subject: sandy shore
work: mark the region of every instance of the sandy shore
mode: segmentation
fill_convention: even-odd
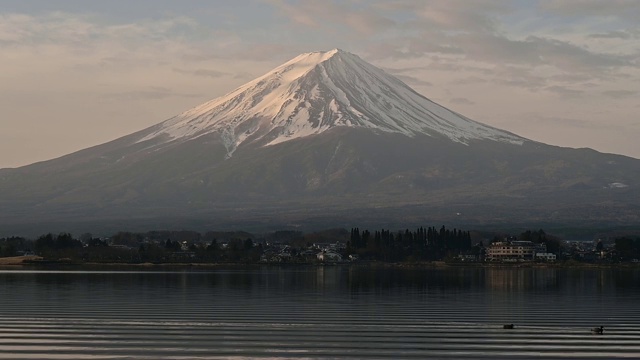
[[[0,258],[0,266],[7,265],[22,265],[26,261],[41,260],[42,258],[38,256],[18,256],[14,257],[6,257]]]

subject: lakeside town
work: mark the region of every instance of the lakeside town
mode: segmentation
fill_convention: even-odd
[[[379,262],[386,263],[418,263],[479,264],[589,263],[600,264],[638,263],[640,258],[640,238],[623,237],[592,241],[572,241],[562,240],[547,234],[542,230],[524,232],[518,235],[495,236],[491,238],[472,239],[470,232],[446,229],[443,225],[439,230],[433,227],[393,232],[386,230],[379,231],[335,229],[306,234],[298,231],[279,231],[258,236],[244,232],[210,232],[203,234],[190,231],[155,231],[144,233],[120,232],[109,238],[96,238],[86,233],[77,238],[67,233],[43,235],[34,240],[18,237],[0,238],[0,257],[6,260],[0,264],[55,264],[59,263],[78,264],[337,264]],[[5,259],[17,259],[13,263]]]

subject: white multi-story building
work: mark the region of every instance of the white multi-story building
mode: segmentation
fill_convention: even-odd
[[[487,250],[486,260],[491,261],[523,261],[527,260],[529,261],[534,260],[536,253],[546,253],[546,246],[543,244],[535,244],[530,241],[501,241],[492,243]]]

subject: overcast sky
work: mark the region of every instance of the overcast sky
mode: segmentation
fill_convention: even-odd
[[[560,146],[583,147],[640,158],[640,0],[505,1],[481,0],[399,0],[387,1],[365,0],[324,1],[310,0],[135,0],[86,1],[82,0],[0,0],[0,167],[13,167],[49,159],[108,141],[162,121],[203,102],[222,95],[303,52],[342,48],[392,73],[426,97],[475,120],[516,133],[530,139]]]

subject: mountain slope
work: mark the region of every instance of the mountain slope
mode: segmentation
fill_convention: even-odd
[[[451,223],[480,224],[489,222],[637,224],[640,220],[640,160],[583,149],[569,149],[545,145],[475,122],[428,100],[383,71],[344,51],[304,54],[224,96],[187,111],[167,121],[116,140],[49,161],[18,168],[0,170],[0,230],[23,231],[118,231],[135,226],[148,228],[185,227],[189,228],[262,226],[273,227],[289,224],[348,226],[370,223],[391,226],[407,226],[433,220]]]

